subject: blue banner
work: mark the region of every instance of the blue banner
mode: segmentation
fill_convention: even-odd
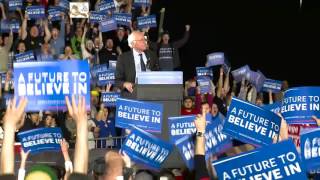
[[[48,15],[51,16],[51,21],[60,21],[61,19],[61,15],[62,11],[61,11],[62,9],[58,7],[50,7],[48,11]]]
[[[116,60],[109,60],[109,69],[116,70],[116,66],[117,62]]]
[[[232,143],[231,138],[221,132],[223,127],[222,122],[223,121],[217,120],[207,125],[206,129],[205,138],[205,151],[206,159],[209,159],[210,155],[213,154],[221,153],[227,150],[231,147],[232,147]],[[179,139],[175,143],[180,153],[188,168],[191,170],[194,168],[194,144],[193,137],[191,136],[186,136]]]
[[[11,28],[12,30],[13,33],[18,33],[19,31],[20,25],[19,21],[15,20],[16,19],[11,20],[7,20],[8,19],[4,20],[1,20],[0,29],[2,33],[9,33]]]
[[[6,33],[10,32],[10,23],[9,25],[10,21],[5,19],[6,20],[1,20],[1,24],[0,25],[1,29],[0,29],[2,33]]]
[[[28,98],[28,104],[26,110],[28,111],[51,110],[66,110],[65,100],[65,96],[77,95],[81,95],[85,96],[87,109],[90,109],[90,83],[89,66],[87,61],[71,60],[73,61],[45,62],[36,62],[14,63],[14,77],[15,97],[19,97],[23,96]]]
[[[89,19],[91,23],[99,23],[105,19],[108,17],[106,16],[105,13],[98,12],[92,11],[90,13]]]
[[[170,117],[168,119],[168,124],[169,134],[169,138],[171,143],[174,143],[179,139],[186,136],[190,136],[196,132],[196,127],[195,129],[194,121],[196,117],[195,115],[191,115],[193,116],[188,116]]]
[[[196,72],[198,77],[203,76],[209,76],[212,80],[213,76],[213,72],[211,68],[209,67],[196,67]]]
[[[22,9],[23,5],[23,1],[21,0],[9,0],[8,3],[8,7],[9,11],[16,11],[18,9]]]
[[[244,65],[246,66],[243,66],[231,72],[233,77],[236,82],[241,82],[241,81],[243,78],[244,77],[248,74],[247,73],[251,71],[248,65]]]
[[[141,6],[147,7],[151,6],[150,1],[151,0],[134,0],[133,6],[138,7],[143,7]]]
[[[282,179],[307,180],[305,168],[301,161],[298,153],[292,141],[284,141],[279,143],[268,146],[244,153],[236,156],[225,158],[221,160],[215,161],[212,164],[216,171],[219,179],[224,180],[228,180],[249,179],[247,180],[268,179],[273,180],[278,179]]]
[[[11,28],[13,33],[18,33],[20,28],[20,22],[17,20],[14,19],[9,22],[9,27]]]
[[[280,131],[281,119],[279,116],[274,113],[257,106],[236,98],[232,98],[231,102],[224,125],[223,132],[237,139],[246,143],[249,143],[256,146],[263,146],[268,145],[272,143],[274,138],[278,139],[279,131]]]
[[[264,82],[263,87],[263,91],[265,92],[269,92],[271,90],[272,93],[279,93],[281,90],[282,85],[282,81],[270,79],[266,79]]]
[[[207,57],[207,62],[206,66],[209,67],[218,65],[222,65],[225,64],[225,57],[223,52],[213,52],[215,53],[208,54]]]
[[[18,54],[15,55],[15,62],[19,63],[20,62],[32,62],[36,61],[34,54],[32,50],[22,53]]]
[[[113,70],[108,69],[107,71],[98,72],[97,75],[98,82],[98,86],[104,86],[108,84],[114,84],[115,82],[115,71]]]
[[[117,98],[120,98],[120,93],[116,92],[103,92],[102,91],[101,96],[102,101],[106,107],[114,107],[116,106],[116,102]]]
[[[318,128],[310,130],[305,130],[301,132],[300,136],[301,136],[300,142],[301,144],[300,149],[301,147],[301,154],[302,160],[305,164],[308,171],[316,170],[320,168],[320,129]]]
[[[247,80],[249,80],[249,82],[253,84],[257,90],[258,93],[262,88],[265,80],[266,79],[264,75],[259,70],[256,72],[252,71],[248,73],[250,74]]]
[[[103,12],[107,13],[105,12],[109,11],[113,12],[115,9],[115,5],[113,0],[102,0],[98,6],[98,10],[99,12]]]
[[[21,143],[24,152],[26,152],[30,150],[32,154],[38,153],[46,151],[59,151],[61,150],[60,143],[63,138],[62,132],[60,128],[37,128],[39,129],[34,129],[27,131],[23,131],[18,133],[18,137]]]
[[[137,75],[137,84],[183,84],[183,72],[181,71],[150,71],[148,72],[138,72]]]
[[[101,32],[105,32],[112,31],[117,29],[117,24],[114,18],[110,18],[106,19],[100,22],[100,28]]]
[[[148,28],[148,27],[152,28],[153,27],[157,27],[157,25],[156,16],[154,15],[151,15],[147,16],[137,17],[137,25],[138,29]]]
[[[116,21],[118,25],[123,25],[129,27],[130,27],[131,22],[132,18],[132,15],[127,13],[114,13],[113,16]]]
[[[203,94],[210,93],[211,91],[211,87],[210,83],[211,79],[207,76],[201,76],[201,77],[197,79],[198,85],[200,89],[200,93]]]
[[[126,99],[118,98],[116,102],[116,127],[125,128],[131,128],[131,125],[135,126],[149,132],[161,133],[163,110],[163,105],[161,104],[152,103],[140,101],[130,100]]]
[[[169,137],[170,142],[174,144],[177,140],[183,137],[193,135],[196,131],[195,124],[194,126],[194,121],[196,117],[195,115],[191,115],[189,116],[184,116],[172,117],[168,117],[168,121]],[[213,119],[211,114],[209,112],[206,116],[207,125],[208,124],[212,124],[210,123],[214,121],[217,119]]]
[[[45,16],[45,7],[43,6],[28,6],[26,9],[26,13],[27,13],[30,19],[35,19],[44,18]]]
[[[279,102],[275,102],[272,104],[263,106],[263,108],[272,112],[276,113],[280,113],[281,109],[281,102],[277,101]]]
[[[128,135],[124,143],[123,144],[121,149],[126,152],[126,153],[133,161],[144,165],[148,167],[153,169],[157,169],[157,170],[161,168],[161,165],[169,155],[173,148],[173,145],[170,144],[162,140],[157,138],[151,134],[147,133],[140,129],[136,128],[134,128],[132,132]]]
[[[60,7],[62,11],[67,12],[65,11],[69,11],[69,1],[67,0],[59,0],[59,7]]]
[[[108,69],[108,68],[107,64],[97,64],[99,65],[94,65],[91,69],[91,73],[93,77],[97,77],[97,73],[100,72],[107,71]]]
[[[9,105],[9,100],[13,99],[14,98],[14,94],[8,93],[4,93],[2,96],[1,100],[0,101],[0,109],[2,110],[6,110]],[[3,85],[5,84],[4,79],[2,79],[2,83]]]
[[[297,88],[292,88],[286,91],[283,98],[281,110],[282,115],[289,125],[290,124],[316,124],[316,122],[311,118],[313,115],[317,117],[320,117],[320,87],[299,87]]]

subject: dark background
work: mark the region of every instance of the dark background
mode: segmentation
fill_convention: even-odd
[[[232,0],[185,1],[179,0],[154,0],[154,5],[152,12],[159,14],[161,7],[166,7],[164,23],[164,29],[169,31],[172,39],[173,40],[181,38],[184,32],[185,24],[191,24],[191,36],[187,44],[180,50],[182,65],[185,80],[195,75],[195,67],[200,66],[204,66],[206,59],[206,55],[213,52],[223,51],[231,63],[233,70],[243,65],[248,64],[252,70],[259,70],[263,72],[266,77],[281,80],[288,80],[290,86],[319,85],[320,72],[318,63],[319,59],[320,45],[320,3],[315,0],[304,0],[300,8],[300,0],[246,0],[242,1]]]

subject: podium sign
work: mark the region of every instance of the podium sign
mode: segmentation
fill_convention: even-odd
[[[136,82],[138,84],[183,84],[183,72],[179,71],[152,71],[150,72],[141,72],[137,73],[137,77]]]

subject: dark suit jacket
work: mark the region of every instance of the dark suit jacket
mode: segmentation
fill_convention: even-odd
[[[116,87],[120,88],[122,97],[132,97],[132,94],[127,91],[127,90],[123,88],[123,84],[124,82],[128,82],[135,83],[136,72],[135,67],[133,52],[132,50],[129,51],[124,53],[119,56],[117,61],[115,77],[116,78],[115,83]],[[159,69],[159,62],[158,58],[155,53],[150,50],[149,50],[144,51],[144,52],[147,58],[147,68],[148,68],[152,71],[158,71]]]

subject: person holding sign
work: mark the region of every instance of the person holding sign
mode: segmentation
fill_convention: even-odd
[[[122,97],[129,97],[127,98],[133,97],[134,85],[136,78],[136,73],[146,71],[155,71],[159,69],[157,56],[151,51],[147,49],[147,45],[146,41],[144,37],[144,33],[137,31],[133,31],[128,38],[128,43],[132,50],[122,54],[119,57],[117,63],[115,76],[116,80],[115,82],[117,87],[119,87],[122,91],[121,93]]]
[[[196,132],[195,149],[194,163],[196,178],[198,180],[207,180],[211,179],[209,177],[208,171],[206,167],[205,154],[205,136],[204,136],[206,128],[206,113],[204,112],[203,111],[202,115],[197,115],[196,119],[194,122],[196,128]]]
[[[44,44],[44,42],[49,42],[50,38],[51,38],[51,34],[49,30],[47,21],[46,20],[44,24],[43,22],[45,33],[45,37],[43,37],[41,36],[38,28],[35,24],[30,28],[30,32],[28,34],[27,29],[27,22],[29,18],[28,14],[26,12],[24,19],[22,23],[21,30],[21,38],[25,43],[28,48],[28,50],[40,49],[42,44]]]
[[[51,31],[52,39],[51,37],[50,44],[53,50],[53,54],[56,59],[60,54],[62,54],[63,53],[65,45],[65,18],[64,13],[61,13],[61,15],[60,28],[56,27],[53,27]],[[49,16],[48,18],[49,20],[53,17]]]

